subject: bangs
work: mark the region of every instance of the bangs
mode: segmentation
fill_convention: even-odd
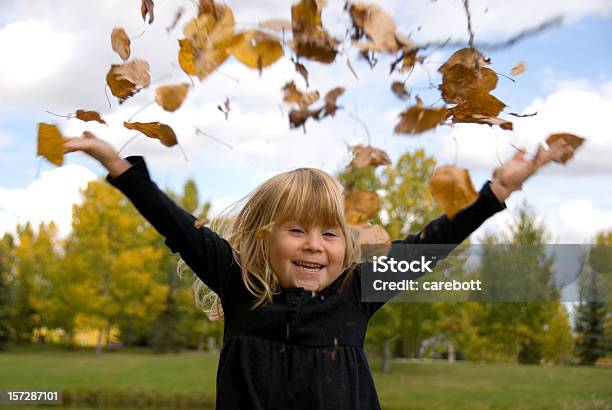
[[[305,225],[319,224],[325,227],[344,227],[344,200],[341,185],[331,177],[316,169],[303,168],[295,171],[290,175],[291,182],[286,184],[275,213],[275,224],[281,224],[291,220]]]

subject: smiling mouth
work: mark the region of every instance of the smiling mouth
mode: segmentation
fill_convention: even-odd
[[[324,265],[313,263],[300,262],[292,261],[292,264],[298,267],[299,269],[304,271],[308,273],[315,273],[320,271],[325,268],[325,265]]]

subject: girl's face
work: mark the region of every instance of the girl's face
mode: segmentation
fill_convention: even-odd
[[[310,291],[319,291],[327,287],[340,275],[342,271],[346,246],[346,240],[340,227],[325,227],[316,225],[304,226],[292,220],[272,229],[271,237],[270,263],[283,288],[300,287]]]

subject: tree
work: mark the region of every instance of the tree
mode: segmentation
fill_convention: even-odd
[[[14,287],[15,269],[15,246],[14,239],[11,234],[5,233],[0,241],[0,351],[7,349],[12,337],[13,329],[13,325],[12,320],[13,312],[11,308],[12,304],[12,299]]]

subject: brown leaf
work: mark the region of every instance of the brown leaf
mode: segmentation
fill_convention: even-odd
[[[380,225],[372,225],[368,223],[364,223],[357,225],[352,225],[353,228],[357,230],[359,234],[358,241],[358,245],[391,245],[392,241],[390,236],[386,230]],[[388,250],[388,247],[384,246],[382,249]],[[377,251],[381,251],[381,248],[377,247],[376,246]],[[388,252],[384,252],[385,254]]]
[[[95,111],[89,111],[78,109],[75,114],[76,118],[86,122],[91,121],[96,121],[103,124],[107,124],[106,123],[101,117],[99,113]]]
[[[305,58],[324,63],[330,63],[334,61],[337,53],[337,48],[339,41],[325,31],[322,25],[320,12],[320,8],[315,0],[302,0],[291,7],[293,40],[288,44],[297,55]]]
[[[345,211],[346,219],[349,224],[354,225],[366,222],[376,215],[380,204],[379,197],[375,192],[365,191],[359,192],[352,192],[346,195],[345,196]]]
[[[290,128],[296,128],[304,125],[308,118],[313,118],[317,120],[320,118],[320,115],[324,108],[320,108],[315,110],[304,109],[296,110],[291,110],[289,113]]]
[[[443,77],[443,81],[439,88],[441,90],[443,99],[449,103],[461,103],[467,99],[467,93],[473,89],[480,89],[488,92],[494,89],[497,84],[497,76],[494,71],[487,68],[482,68],[478,70],[473,69],[461,64],[455,64],[444,71]]]
[[[106,80],[112,94],[120,99],[120,104],[128,98],[133,95],[141,89],[148,87],[150,83],[149,66],[147,62],[142,60],[136,60],[120,65],[113,64],[107,75]]]
[[[304,93],[298,90],[294,82],[292,81],[285,84],[282,89],[284,94],[283,100],[287,103],[293,103],[297,104],[300,109],[303,110],[307,109],[308,107],[319,99],[320,95],[318,91],[313,91]]]
[[[504,119],[495,117],[489,117],[477,114],[474,114],[470,117],[475,121],[469,121],[476,123],[492,125],[497,125],[501,128],[507,130],[513,130],[513,123]]]
[[[449,110],[444,108],[423,108],[422,101],[417,96],[417,104],[410,108],[400,114],[400,120],[396,125],[393,132],[400,134],[418,134],[430,129],[432,129],[447,119],[449,115]]]
[[[410,97],[410,93],[406,90],[404,83],[400,81],[394,81],[391,85],[391,89],[392,91],[399,99],[404,100],[408,99]]]
[[[361,168],[369,166],[390,165],[391,161],[389,157],[385,151],[369,146],[357,145],[350,148],[354,155],[349,167],[356,168]]]
[[[375,5],[371,4],[357,3],[349,5],[349,13],[351,16],[353,25],[356,32],[365,34],[369,40],[356,45],[362,50],[395,53],[400,49],[402,45],[398,40],[396,36],[396,23],[394,18]],[[411,44],[410,41],[402,37],[402,41]]]
[[[346,90],[342,87],[337,87],[327,92],[324,98],[325,102],[324,109],[324,116],[330,115],[333,116],[339,107],[337,105],[337,100]]]
[[[124,127],[128,129],[138,131],[151,138],[160,140],[162,144],[168,147],[174,146],[178,143],[177,140],[176,135],[171,127],[165,124],[157,122],[142,123],[140,122],[124,122]]]
[[[130,40],[127,34],[123,28],[114,28],[111,34],[111,42],[112,48],[124,61],[128,59],[130,55]]]
[[[252,68],[256,68],[261,72],[262,68],[268,67],[284,55],[283,49],[279,41],[276,37],[267,34],[256,30],[250,30],[245,32],[238,43],[228,48],[227,51],[231,54],[239,61],[245,65]]]
[[[553,133],[555,134],[550,134],[548,138],[546,139],[546,143],[550,146],[559,140],[563,140],[572,147],[576,150],[582,145],[585,140],[585,138],[569,133]]]
[[[141,14],[144,22],[146,19],[147,13],[149,16],[149,24],[153,23],[154,17],[154,5],[153,0],[142,0],[141,5]]]
[[[309,87],[309,81],[308,79],[309,75],[308,71],[305,66],[297,61],[294,61],[292,58],[292,61],[294,64],[295,69],[304,79],[307,87]]]
[[[526,62],[519,62],[518,64],[514,66],[511,70],[511,74],[512,76],[516,76],[522,74],[526,69]]]
[[[58,128],[58,127],[52,124],[40,123],[38,125],[38,131],[37,154],[45,157],[48,161],[60,167],[63,163],[64,147],[64,138]]]
[[[473,185],[468,170],[451,166],[441,166],[435,170],[429,182],[429,188],[436,203],[442,208],[450,220],[459,212],[474,203],[478,199],[478,194]]]
[[[165,110],[171,112],[177,110],[182,104],[188,92],[189,88],[189,84],[187,83],[171,86],[161,86],[156,89],[155,102],[159,105]]]
[[[479,121],[473,115],[478,115],[486,117],[497,117],[506,105],[490,94],[486,91],[479,89],[470,89],[465,96],[465,101],[464,101],[451,109],[453,123],[478,123]]]
[[[437,69],[440,73],[444,73],[449,68],[456,64],[461,64],[471,69],[476,69],[481,67],[490,63],[490,60],[486,59],[482,53],[475,49],[469,48],[464,48],[457,51],[449,57],[449,59],[441,66]]]

